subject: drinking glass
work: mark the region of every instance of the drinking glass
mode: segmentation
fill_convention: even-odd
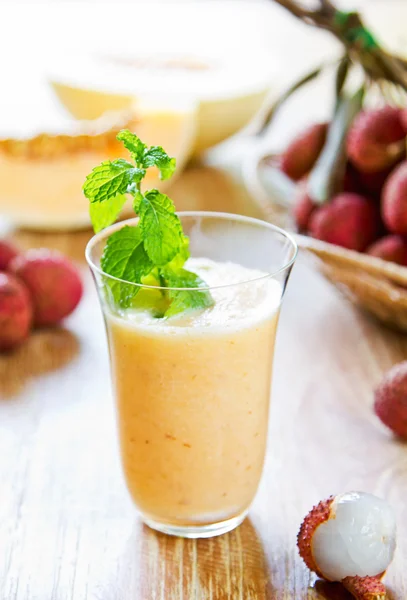
[[[168,318],[157,318],[139,308],[121,308],[112,292],[115,284],[130,286],[138,306],[172,293],[170,289],[121,282],[103,272],[100,261],[108,235],[125,226],[137,224],[137,219],[120,222],[95,235],[87,245],[86,256],[93,274],[105,320],[110,354],[111,374],[116,405],[122,465],[127,486],[134,503],[146,524],[164,533],[186,537],[209,537],[230,531],[243,521],[257,491],[262,472],[266,449],[274,343],[280,308],[288,279],[297,254],[296,242],[286,232],[261,220],[228,214],[208,212],[184,212],[179,215],[185,234],[189,237],[191,257],[216,262],[224,275],[209,290],[215,302],[213,307]],[[181,293],[194,294],[198,291],[187,288]]]

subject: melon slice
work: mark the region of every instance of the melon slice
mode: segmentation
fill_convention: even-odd
[[[100,117],[105,111],[127,109],[133,102],[146,97],[167,98],[172,97],[193,99],[197,106],[197,126],[193,153],[196,154],[224,140],[245,126],[261,107],[269,91],[271,73],[260,62],[258,55],[246,58],[246,62],[233,56],[216,59],[197,56],[172,55],[158,56],[151,55],[95,54],[76,56],[70,53],[68,61],[59,61],[57,71],[49,76],[49,80],[58,98],[73,116],[80,119],[94,119]]]
[[[31,229],[58,230],[74,230],[90,226],[88,200],[83,196],[82,188],[86,175],[102,161],[128,155],[116,138],[117,132],[124,127],[134,132],[148,145],[162,145],[169,154],[177,158],[177,174],[181,171],[190,154],[194,142],[195,122],[195,110],[193,105],[167,108],[139,105],[126,114],[109,114],[95,121],[77,122],[75,129],[67,133],[54,134],[42,133],[28,139],[0,139],[0,213],[17,226]],[[150,169],[145,179],[145,187],[165,190],[169,182],[160,180],[156,169]],[[131,202],[123,209],[123,216],[130,214]]]

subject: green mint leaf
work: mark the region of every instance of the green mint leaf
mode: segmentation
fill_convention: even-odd
[[[214,302],[209,290],[205,289],[204,290],[194,289],[175,290],[169,289],[170,306],[163,315],[166,317],[171,317],[187,310],[191,310],[204,309],[213,306]],[[173,270],[166,268],[161,271],[167,283],[168,287],[173,288],[193,288],[208,287],[205,283],[199,276],[194,273],[184,269]]]
[[[176,166],[176,159],[171,157],[166,153],[162,147],[158,146],[153,146],[144,152],[142,160],[142,166],[146,168],[153,166],[155,166],[159,169],[160,173],[160,178],[163,180],[169,179],[173,174],[175,170]]]
[[[143,196],[141,192],[137,191],[134,193],[133,206],[134,212],[137,214],[139,214],[140,204],[143,198]]]
[[[140,220],[139,224],[145,249],[151,261],[157,266],[164,266],[174,258],[181,248],[183,241],[183,236],[182,227],[179,219],[175,212],[175,208],[169,197],[156,190],[151,190],[144,195],[139,206],[139,214]]]
[[[85,196],[92,202],[103,202],[120,194],[126,193],[128,188],[131,183],[141,181],[145,174],[145,170],[136,168],[129,162],[123,159],[117,159],[113,161],[106,161],[92,170],[92,172],[87,177],[83,189]]]
[[[119,215],[127,199],[124,194],[120,194],[103,202],[94,202],[90,203],[89,211],[93,228],[96,233],[109,226],[115,222]]]
[[[122,142],[123,144],[130,153],[134,161],[139,165],[142,161],[143,156],[146,150],[147,150],[147,146],[142,142],[138,136],[132,133],[128,130],[121,130],[117,136],[117,140]]]
[[[101,261],[101,266],[104,272],[110,275],[132,283],[141,283],[143,278],[149,274],[154,267],[145,250],[139,226],[125,226],[110,235],[107,241]],[[115,301],[122,307],[128,307],[140,288],[117,281],[107,279]]]
[[[186,261],[190,257],[189,244],[189,238],[183,234],[181,241],[180,249],[171,261],[166,266],[166,268],[176,270],[182,268]]]
[[[175,212],[174,204],[168,197],[157,190],[151,190],[145,193],[141,192],[140,184],[150,166],[159,169],[161,179],[167,179],[172,176],[177,162],[159,146],[147,147],[136,135],[127,130],[122,130],[116,137],[129,152],[134,164],[122,158],[104,162],[93,170],[87,178],[83,187],[85,196],[90,200],[90,212],[92,223],[96,232],[112,224],[117,218],[126,201],[126,194],[133,196],[133,208],[139,219],[137,226],[125,226],[108,237],[101,261],[107,301],[122,308],[132,307],[150,311],[157,318],[170,317],[188,310],[204,309],[213,305],[214,301],[205,283],[199,276],[182,268],[190,255],[188,237],[183,234],[181,223]]]

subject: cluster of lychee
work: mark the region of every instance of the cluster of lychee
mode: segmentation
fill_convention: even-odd
[[[76,308],[82,296],[83,290],[82,283],[78,271],[68,259],[59,253],[45,249],[33,249],[21,254],[11,243],[0,240],[0,351],[10,350],[22,343],[34,327],[48,327],[56,325]]]
[[[387,105],[378,109],[361,111],[354,120],[347,135],[346,144],[346,164],[340,192],[321,205],[311,197],[308,175],[314,166],[324,146],[328,130],[328,123],[314,124],[293,141],[280,156],[280,169],[297,183],[294,216],[299,230],[321,240],[407,266],[407,163],[406,156],[407,110]]]

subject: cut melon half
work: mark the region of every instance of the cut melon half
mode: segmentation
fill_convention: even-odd
[[[146,97],[191,99],[197,106],[197,125],[193,153],[196,154],[228,138],[246,125],[261,107],[269,91],[271,74],[261,63],[259,55],[253,54],[251,60],[228,56],[216,59],[199,56],[178,56],[130,55],[109,53],[77,56],[70,54],[64,60],[58,61],[58,68],[49,74],[49,80],[59,100],[74,117],[81,119],[92,119],[100,117],[105,111],[125,110],[134,102]]]
[[[195,109],[192,104],[174,107],[144,106],[139,104],[126,114],[112,113],[94,121],[78,121],[69,133],[42,133],[28,139],[0,139],[0,214],[17,226],[30,229],[53,230],[75,230],[90,226],[88,200],[83,196],[82,187],[86,177],[95,166],[105,160],[128,156],[127,152],[116,139],[117,132],[124,127],[134,132],[148,145],[161,145],[169,154],[177,159],[177,174],[181,171],[189,157],[194,143],[195,127]],[[166,189],[170,182],[160,180],[156,169],[149,169],[143,184],[148,188]],[[123,209],[123,217],[131,213],[131,202]]]

